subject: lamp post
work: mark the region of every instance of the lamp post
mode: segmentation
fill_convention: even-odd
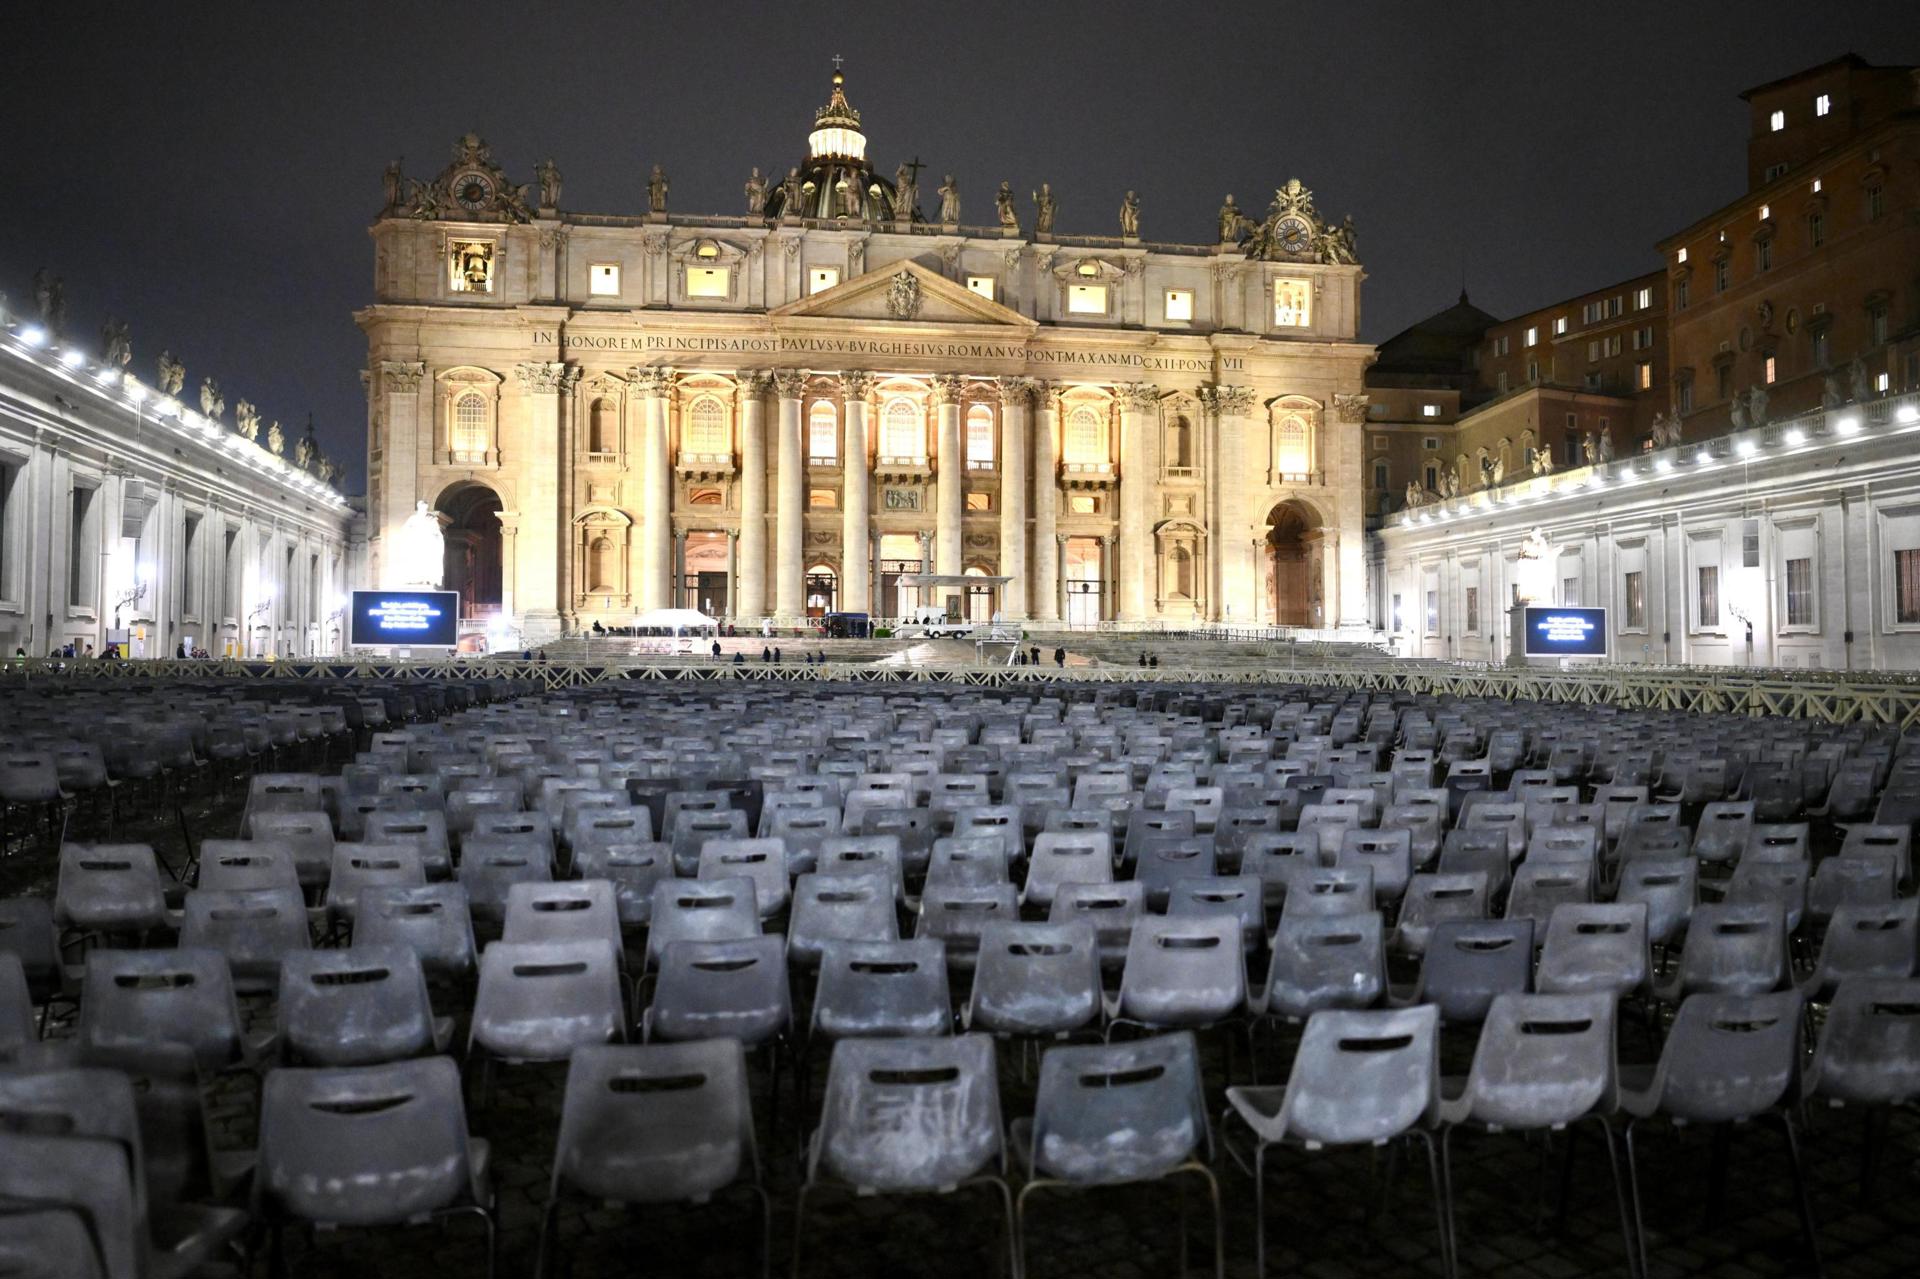
[[[122,629],[122,612],[129,608],[137,608],[144,603],[151,583],[151,566],[141,565],[135,569],[135,579],[115,602],[113,630],[117,633]],[[120,656],[131,656],[130,652]]]
[[[248,633],[247,637],[250,644],[253,630],[260,624],[257,620],[266,616],[270,612],[273,602],[273,596],[270,592],[262,596],[261,600],[248,613]]]

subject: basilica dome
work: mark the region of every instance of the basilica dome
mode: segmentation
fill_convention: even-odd
[[[874,172],[866,157],[867,140],[861,129],[860,113],[847,102],[842,73],[834,71],[829,101],[816,114],[805,162],[782,175],[777,170],[769,181],[764,213],[771,218],[796,217],[831,221],[841,219],[887,222],[894,220],[894,182]],[[913,209],[912,221],[922,221],[918,208]]]

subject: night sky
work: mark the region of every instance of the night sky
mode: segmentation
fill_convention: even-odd
[[[296,433],[309,412],[355,490],[363,484],[363,342],[350,313],[370,300],[372,252],[365,228],[379,207],[383,165],[401,155],[410,177],[433,177],[463,131],[478,131],[519,182],[549,154],[564,172],[563,206],[584,212],[641,213],[647,168],[666,166],[674,211],[739,213],[748,168],[777,173],[799,161],[837,52],[881,172],[917,153],[925,212],[943,172],[957,175],[969,224],[990,221],[992,190],[1010,179],[1030,226],[1029,190],[1047,180],[1060,202],[1059,233],[1114,234],[1123,192],[1138,190],[1146,239],[1207,242],[1224,192],[1256,216],[1290,175],[1312,187],[1323,216],[1354,215],[1366,271],[1363,336],[1375,342],[1454,300],[1464,278],[1476,303],[1501,316],[1653,268],[1652,243],[1738,193],[1744,184],[1745,89],[1851,50],[1876,63],[1920,63],[1914,3],[1403,4],[970,2],[965,4],[461,4],[151,5],[41,4],[10,11],[0,58],[6,192],[0,203],[0,287],[20,310],[41,264],[65,276],[72,332],[91,343],[109,312],[131,322],[137,375],[149,380],[162,346],[184,358],[190,390],[206,372]]]

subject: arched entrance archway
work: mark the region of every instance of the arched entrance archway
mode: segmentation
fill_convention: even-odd
[[[1267,516],[1266,592],[1274,623],[1281,626],[1312,627],[1320,625],[1320,606],[1318,532],[1322,524],[1316,511],[1302,502],[1290,500],[1277,504]]]
[[[492,489],[480,484],[468,482],[454,485],[442,493],[434,506],[445,519],[442,581],[447,589],[459,591],[462,617],[484,617],[499,613],[502,603],[502,564],[501,499]]]

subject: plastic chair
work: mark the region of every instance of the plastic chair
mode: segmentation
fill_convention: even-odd
[[[744,939],[717,941],[678,941],[664,948],[655,983],[652,1002],[641,1021],[642,1037],[649,1042],[731,1038],[751,1048],[788,1036],[793,1022],[783,938],[773,934]]]
[[[38,1025],[25,971],[18,954],[0,949],[0,1062],[9,1061],[39,1040]]]
[[[716,880],[661,879],[654,884],[647,944],[647,964],[656,966],[666,945],[682,940],[726,940],[758,937],[761,927],[752,881],[739,877]]]
[[[970,997],[961,1017],[963,1028],[1010,1036],[1061,1038],[1097,1027],[1103,1010],[1098,942],[1092,922],[1084,919],[1065,923],[995,920],[982,928]]]
[[[1722,801],[1707,803],[1700,813],[1691,851],[1696,859],[1704,862],[1731,863],[1739,859],[1746,847],[1755,825],[1754,805],[1752,801]]]
[[[1742,904],[1769,903],[1779,906],[1783,913],[1786,931],[1790,934],[1797,930],[1805,914],[1811,868],[1805,861],[1769,862],[1743,859],[1735,868],[1726,886],[1724,902]]]
[[[1621,1107],[1630,1117],[1626,1130],[1627,1165],[1641,1275],[1648,1273],[1646,1229],[1639,1182],[1636,1138],[1642,1125],[1660,1115],[1685,1124],[1728,1124],[1772,1115],[1783,1129],[1810,1272],[1820,1273],[1817,1240],[1803,1173],[1793,1109],[1799,1077],[1801,996],[1794,991],[1766,994],[1701,993],[1691,995],[1681,1004],[1652,1075],[1642,1083],[1637,1070],[1622,1078]]]
[[[1250,950],[1257,948],[1264,938],[1265,922],[1262,881],[1255,875],[1218,875],[1175,880],[1169,892],[1165,912],[1169,918],[1221,913],[1230,915],[1240,921],[1243,946]]]
[[[148,1264],[132,1179],[124,1171],[125,1156],[118,1143],[105,1139],[0,1130],[0,1196],[13,1206],[0,1220],[21,1227],[16,1211],[28,1214],[38,1222],[72,1220],[78,1230],[57,1226],[45,1240],[22,1240],[0,1251],[0,1259],[22,1256],[36,1264],[56,1238],[72,1239],[76,1249],[48,1274],[64,1279],[89,1273],[111,1279],[142,1279]]]
[[[302,886],[294,856],[286,849],[270,841],[206,840],[200,846],[196,889],[227,891],[286,889],[300,893]]]
[[[1664,982],[1657,985],[1656,994],[1670,1004],[1698,992],[1755,996],[1782,989],[1788,978],[1788,955],[1784,913],[1778,903],[1706,903],[1695,908],[1677,970]]]
[[[1313,916],[1318,917],[1366,913],[1375,909],[1372,866],[1363,865],[1320,867],[1296,859],[1304,864],[1290,865],[1281,917]]]
[[[277,889],[227,891],[201,888],[187,894],[179,939],[180,947],[213,949],[227,958],[235,989],[243,993],[269,992],[277,988],[283,956],[310,948],[308,920],[303,898],[296,886]]]
[[[944,942],[926,938],[902,941],[833,941],[824,945],[808,1037],[832,1040],[857,1037],[945,1036],[952,1032],[952,1016]]]
[[[1428,1005],[1396,1010],[1321,1010],[1309,1016],[1288,1082],[1282,1086],[1228,1087],[1229,1104],[1256,1136],[1254,1164],[1257,1275],[1265,1275],[1265,1163],[1269,1147],[1286,1142],[1309,1151],[1345,1146],[1380,1146],[1399,1139],[1417,1140],[1426,1147],[1442,1256],[1451,1272],[1452,1255],[1444,1179],[1432,1131],[1439,1119],[1438,1009]]]
[[[468,1047],[470,1059],[478,1048],[489,1054],[483,1065],[496,1058],[512,1063],[566,1060],[575,1047],[624,1039],[625,1021],[618,973],[613,952],[600,940],[523,943],[496,942],[482,952]]]
[[[1390,902],[1399,900],[1405,892],[1413,871],[1412,832],[1406,829],[1388,829],[1372,830],[1350,829],[1345,832],[1334,863],[1336,867],[1364,867],[1371,870],[1375,898]]]
[[[1022,903],[1045,909],[1050,908],[1060,885],[1066,883],[1105,884],[1113,880],[1112,839],[1107,832],[1055,832],[1041,832],[1035,839],[1021,896]]]
[[[1025,1164],[1026,1178],[1015,1203],[1016,1274],[1024,1274],[1028,1197],[1040,1190],[1113,1186],[1159,1180],[1181,1174],[1197,1175],[1207,1186],[1214,1222],[1214,1275],[1224,1279],[1224,1223],[1218,1183],[1207,1164],[1212,1155],[1212,1137],[1206,1113],[1197,1044],[1189,1031],[1124,1043],[1054,1047],[1044,1054],[1032,1121],[1015,1121],[1013,1136],[1016,1157]],[[1185,1274],[1186,1239],[1182,1231],[1180,1273]]]
[[[1542,928],[1556,909],[1565,905],[1588,903],[1592,895],[1592,873],[1590,868],[1580,863],[1558,862],[1536,862],[1528,860],[1515,872],[1505,913],[1508,919],[1530,919]]]
[[[452,1035],[453,1019],[434,1017],[420,956],[405,945],[364,943],[344,950],[312,950],[288,956],[283,963],[276,1022],[283,1060],[291,1064],[333,1067],[372,1065],[445,1051]]]
[[[623,958],[622,936],[611,883],[602,879],[554,883],[520,882],[509,885],[502,940],[511,943],[533,943],[595,941],[605,944],[617,960]]]
[[[169,919],[159,868],[151,846],[140,844],[68,844],[61,846],[54,902],[54,918],[60,926],[81,931],[142,936],[168,927]]]
[[[494,922],[504,921],[510,889],[514,884],[551,882],[552,874],[548,850],[536,842],[506,835],[469,835],[464,842],[456,877],[467,893],[470,912],[474,918]]]
[[[493,1276],[495,1224],[488,1144],[467,1134],[458,1067],[448,1057],[429,1057],[397,1063],[342,1069],[278,1069],[267,1075],[262,1094],[259,1125],[260,1170],[255,1179],[254,1212],[269,1223],[277,1261],[281,1229],[288,1220],[332,1226],[391,1226],[467,1212],[482,1217],[487,1230],[487,1275]]]
[[[788,904],[790,882],[784,841],[777,836],[763,839],[710,838],[703,845],[697,859],[696,877],[705,880],[745,878],[754,884],[756,906],[763,920],[781,914]]]
[[[1647,990],[1653,976],[1647,929],[1648,910],[1644,903],[1629,903],[1570,904],[1557,907],[1547,920],[1540,957],[1534,978],[1535,989],[1543,993],[1560,994],[1605,993],[1621,999]]]
[[[420,886],[426,884],[426,870],[418,849],[413,846],[342,843],[335,846],[325,901],[329,914],[350,927],[357,922],[358,903],[362,894],[376,888]],[[467,910],[463,889],[461,910]]]
[[[720,1039],[701,1042],[582,1047],[573,1054],[568,1071],[548,1202],[542,1220],[535,1274],[549,1273],[549,1255],[559,1244],[559,1206],[570,1191],[601,1202],[648,1205],[688,1202],[700,1204],[732,1186],[745,1184],[759,1202],[761,1273],[769,1272],[771,1205],[761,1179],[743,1049],[739,1043]]]
[[[829,1184],[845,1185],[860,1193],[945,1193],[968,1186],[989,1185],[999,1192],[1012,1274],[1020,1274],[1012,1196],[1005,1178],[1006,1160],[992,1038],[982,1033],[945,1038],[896,1040],[846,1039],[834,1045],[821,1121],[806,1149],[806,1178],[797,1195],[793,1274],[800,1275],[807,1201]]]
[[[1414,991],[1405,1003],[1436,1005],[1443,1022],[1458,1024],[1481,1023],[1498,994],[1530,992],[1532,983],[1534,926],[1531,920],[1450,919],[1436,923],[1422,961]]]
[[[1469,1126],[1489,1133],[1509,1131],[1563,1131],[1590,1120],[1605,1140],[1630,1273],[1636,1270],[1636,1233],[1618,1157],[1613,1120],[1619,1106],[1613,994],[1597,992],[1581,994],[1501,994],[1488,1010],[1462,1095],[1442,1102],[1441,1162],[1448,1212],[1447,1234],[1457,1255],[1458,1237],[1453,1218],[1451,1146],[1456,1133]]]
[[[1380,911],[1321,917],[1301,916],[1283,917],[1271,940],[1269,965],[1264,985],[1254,1004],[1255,1013],[1296,1023],[1325,1008],[1368,1008],[1378,1002],[1386,993],[1385,928]]]
[[[1017,890],[1013,884],[1003,881],[984,885],[928,883],[920,899],[915,936],[938,939],[945,943],[947,964],[956,972],[971,971],[976,959],[981,931],[992,922],[1019,918]]]
[[[209,1074],[254,1061],[271,1042],[271,1037],[248,1037],[244,1032],[226,960],[218,951],[203,949],[141,950],[91,950],[87,955],[78,1032],[82,1050],[136,1053],[154,1046],[181,1045],[191,1050],[200,1069]]]
[[[1212,1026],[1245,1011],[1249,1001],[1240,920],[1229,914],[1205,914],[1181,918],[1143,916],[1133,927],[1118,996],[1110,1008],[1110,1023],[1126,1023],[1154,1029],[1197,1029]]]
[[[1920,1098],[1920,981],[1909,977],[1894,978],[1853,976],[1839,985],[1827,1013],[1802,1090],[1808,1103],[1835,1108],[1850,1106],[1892,1107],[1909,1105]]]
[[[1697,896],[1697,864],[1689,855],[1671,859],[1647,857],[1623,863],[1614,895],[1616,904],[1643,904],[1647,908],[1649,944],[1666,946],[1685,931],[1691,919]]]
[[[394,944],[405,946],[416,954],[427,977],[433,980],[464,981],[475,972],[477,951],[465,891],[458,883],[373,886],[362,891],[352,938],[354,946]]]
[[[1897,890],[1898,864],[1895,855],[1889,852],[1840,854],[1821,859],[1807,887],[1807,914],[1815,922],[1829,920],[1842,905],[1875,905],[1893,901]]]
[[[23,1209],[0,1214],[0,1273],[11,1279],[110,1279],[105,1260],[96,1248],[88,1217],[72,1206],[52,1209]],[[29,1161],[43,1146],[33,1143],[8,1149],[10,1138],[0,1138],[0,1152]]]
[[[1488,877],[1483,871],[1420,873],[1412,877],[1401,905],[1393,939],[1394,949],[1417,956],[1424,954],[1437,925],[1447,920],[1480,919],[1487,915],[1489,900]]]
[[[283,852],[293,860],[299,882],[303,889],[316,893],[325,888],[330,871],[335,840],[331,819],[325,812],[279,812],[255,814],[250,821],[251,843]]]
[[[1842,905],[1836,909],[1822,939],[1815,971],[1799,988],[1809,1001],[1823,1002],[1833,997],[1838,987],[1856,980],[1898,980],[1913,976],[1920,957],[1920,900],[1911,898],[1868,905]]]
[[[1059,923],[1082,919],[1094,925],[1103,968],[1119,968],[1126,958],[1134,925],[1145,913],[1144,886],[1135,880],[1105,884],[1064,883],[1059,885],[1048,918],[1051,923]]]

